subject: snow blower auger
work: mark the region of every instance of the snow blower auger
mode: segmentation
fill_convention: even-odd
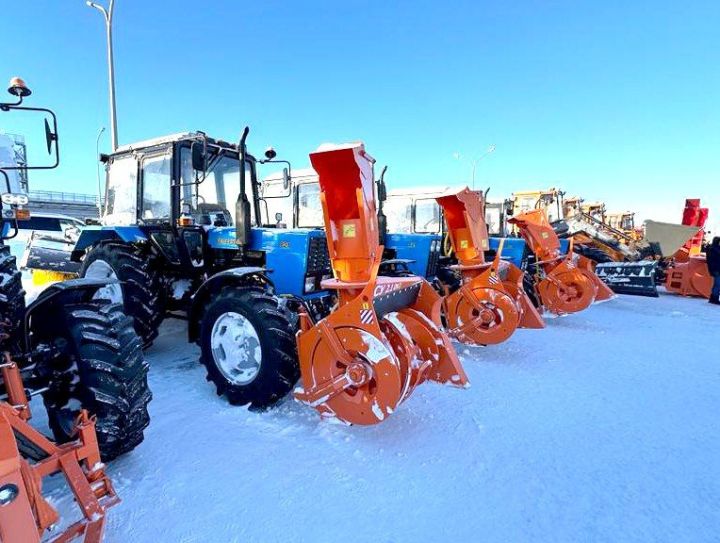
[[[517,226],[521,235],[535,255],[534,275],[537,292],[544,307],[551,312],[558,315],[578,312],[589,307],[592,303],[607,300],[615,295],[600,279],[594,272],[593,263],[585,257],[575,254],[572,247],[572,239],[566,255],[561,254],[559,238],[549,223],[544,209],[536,209],[519,214],[507,221]]]
[[[336,290],[339,304],[328,316],[313,324],[307,314],[301,314],[301,328],[297,336],[302,384],[295,392],[296,398],[316,408],[322,416],[334,417],[346,423],[368,425],[380,422],[392,413],[412,392],[417,385],[427,380],[464,387],[468,380],[449,339],[440,328],[441,299],[428,282],[419,277],[377,277],[383,249],[379,242],[377,217],[373,181],[373,159],[366,153],[361,143],[319,150],[310,155],[313,168],[318,171],[325,228],[334,278],[323,281],[322,288]]]
[[[444,313],[449,334],[464,343],[485,345],[499,343],[508,339],[518,327],[527,328],[544,328],[544,321],[523,289],[523,272],[511,263],[501,260],[502,240],[493,261],[486,263],[484,253],[489,247],[488,233],[484,217],[484,203],[481,194],[466,188],[456,193],[435,198],[444,211],[448,237],[458,264],[449,268],[460,275],[460,286],[452,292],[448,290],[443,299]]]
[[[7,401],[0,401],[0,540],[4,543],[25,543],[40,542],[48,529],[58,522],[59,514],[42,495],[42,479],[57,473],[63,473],[83,517],[50,540],[57,543],[68,542],[80,537],[87,543],[98,543],[102,540],[106,509],[120,502],[106,474],[101,460],[95,428],[95,420],[83,409],[75,421],[72,441],[62,445],[55,444],[29,425],[30,412],[27,396],[18,367],[6,351],[0,363]]]

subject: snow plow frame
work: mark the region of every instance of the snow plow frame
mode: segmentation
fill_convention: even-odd
[[[378,226],[373,173],[374,159],[366,153],[363,144],[358,143],[316,151],[309,156],[319,176],[324,223],[334,278],[322,281],[322,288],[334,290],[338,293],[338,308],[315,324],[306,313],[301,313],[297,343],[303,385],[295,390],[295,398],[315,408],[325,417],[332,417],[349,424],[375,424],[385,419],[408,397],[417,385],[425,381],[434,381],[464,387],[469,382],[447,335],[441,330],[440,317],[441,298],[427,282],[421,277],[378,277],[383,248],[379,243]]]
[[[489,249],[488,231],[484,216],[484,200],[480,193],[466,188],[460,191],[435,198],[442,209],[448,237],[458,264],[449,267],[460,275],[460,288],[443,296],[443,307],[450,335],[462,342],[473,344],[496,344],[508,339],[517,328],[545,328],[544,321],[523,289],[523,272],[511,263],[501,260],[503,243],[502,240],[493,261],[486,262],[484,252]]]
[[[44,533],[60,519],[58,513],[42,495],[42,478],[59,473],[63,474],[83,515],[82,519],[72,524],[61,533],[50,540],[54,543],[65,543],[82,536],[85,543],[99,543],[103,536],[106,510],[120,502],[101,462],[94,421],[85,410],[81,411],[75,425],[76,439],[66,444],[58,446],[28,424],[31,414],[18,367],[6,351],[0,364],[8,401],[0,401],[0,540],[4,543],[28,543],[41,541]]]

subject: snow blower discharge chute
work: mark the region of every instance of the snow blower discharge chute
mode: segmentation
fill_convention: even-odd
[[[473,344],[496,344],[507,340],[517,328],[545,328],[542,318],[523,289],[523,272],[511,263],[501,260],[503,244],[502,240],[492,263],[485,261],[484,252],[489,246],[487,226],[485,222],[483,201],[480,194],[466,188],[459,192],[435,198],[443,210],[449,238],[458,263],[450,268],[460,275],[460,287],[453,292],[449,292],[443,299],[444,312],[450,334],[461,342]]]
[[[593,303],[610,299],[614,295],[612,291],[594,272],[593,264],[588,258],[574,254],[572,239],[566,255],[561,254],[560,241],[556,233],[550,225],[545,210],[537,209],[518,214],[507,222],[517,226],[521,235],[535,255],[536,259],[532,266],[537,292],[544,307],[552,313],[560,315],[582,311]]]
[[[383,248],[379,242],[372,159],[359,143],[319,150],[310,155],[312,166],[318,172],[325,228],[334,278],[323,281],[322,288],[335,290],[338,295],[338,306],[331,314],[314,324],[307,314],[301,314],[301,327],[297,337],[302,384],[295,392],[296,398],[316,408],[323,416],[334,417],[346,423],[370,425],[380,422],[392,413],[421,382],[430,381],[466,387],[468,380],[447,335],[440,328],[441,299],[428,282],[419,277],[378,277]]]

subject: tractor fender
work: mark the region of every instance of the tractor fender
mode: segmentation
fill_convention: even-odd
[[[274,293],[274,284],[266,275],[270,270],[265,268],[248,266],[228,269],[215,274],[202,283],[191,299],[188,315],[188,341],[192,343],[198,340],[200,332],[200,320],[203,309],[213,293],[228,285],[242,286],[257,285],[262,286]]]
[[[31,349],[30,338],[31,334],[30,325],[31,318],[35,313],[48,311],[48,308],[53,305],[67,305],[91,300],[98,290],[106,286],[111,283],[116,283],[116,280],[108,280],[81,278],[78,278],[51,284],[43,290],[32,303],[30,303],[26,309],[24,323],[24,332],[26,347],[29,352]]]
[[[144,232],[137,226],[92,227],[92,226],[83,229],[71,253],[71,260],[78,263],[82,258],[86,250],[100,242],[115,240],[119,240],[128,243],[136,243],[146,241],[148,239]]]

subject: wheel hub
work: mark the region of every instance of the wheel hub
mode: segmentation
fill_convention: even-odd
[[[239,313],[235,312],[229,312],[221,314],[213,325],[211,336],[211,351],[216,366],[228,381],[236,385],[247,385],[256,378],[260,370],[262,358],[262,350],[257,332],[248,319]]]

